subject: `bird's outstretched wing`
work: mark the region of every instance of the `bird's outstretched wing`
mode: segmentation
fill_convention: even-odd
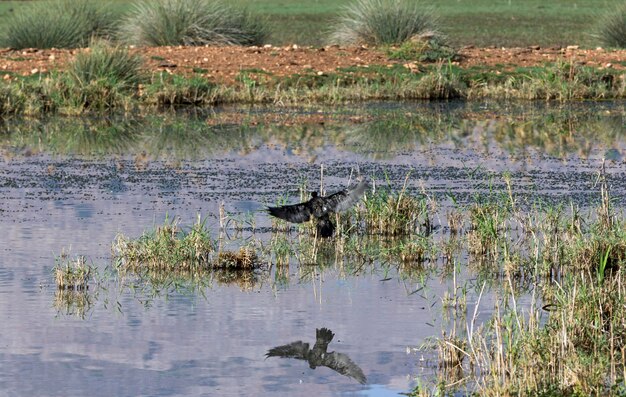
[[[284,220],[294,223],[301,223],[309,221],[311,217],[312,213],[312,209],[309,201],[302,203],[298,204],[281,206],[277,207],[268,207],[268,211],[271,215]]]
[[[337,372],[345,376],[347,376],[356,380],[361,384],[365,384],[367,380],[361,368],[352,361],[346,354],[334,352],[332,352],[325,355],[321,364],[322,365],[332,369]]]
[[[297,341],[291,343],[287,345],[278,346],[271,349],[266,353],[266,357],[275,357],[292,358],[308,360],[309,344],[301,341]]]
[[[347,210],[357,203],[369,185],[366,179],[364,179],[355,186],[330,195],[326,197],[324,197],[326,209],[333,212],[343,212]]]

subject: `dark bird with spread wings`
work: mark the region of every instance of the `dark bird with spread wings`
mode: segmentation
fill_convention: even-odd
[[[274,207],[268,207],[268,211],[273,216],[294,223],[305,223],[313,218],[317,219],[317,228],[318,236],[325,237],[331,237],[334,232],[335,227],[330,218],[329,214],[343,212],[347,210],[357,203],[365,191],[368,187],[368,183],[364,178],[355,186],[332,194],[327,196],[321,196],[316,192],[311,193],[311,199],[305,202],[297,204]]]
[[[346,354],[334,352],[327,353],[328,345],[334,337],[334,333],[326,328],[316,329],[316,341],[313,348],[309,350],[309,343],[298,341],[285,345],[272,348],[266,354],[266,358],[271,357],[294,358],[308,361],[310,368],[314,369],[318,366],[325,366],[343,375],[354,379],[363,385],[368,381],[361,368],[352,361]]]

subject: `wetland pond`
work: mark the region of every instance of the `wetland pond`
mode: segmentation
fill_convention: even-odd
[[[216,240],[221,232],[225,246],[268,246],[275,238],[290,244],[306,237],[294,226],[289,233],[274,230],[265,206],[300,201],[300,188],[319,189],[322,164],[324,189],[329,193],[345,188],[357,174],[366,175],[375,187],[426,197],[432,209],[433,230],[446,232],[451,209],[465,206],[479,196],[509,192],[521,206],[566,204],[591,209],[601,201],[596,179],[603,160],[615,207],[623,208],[626,136],[624,103],[576,104],[560,107],[537,105],[450,103],[373,104],[337,110],[325,108],[283,111],[270,108],[223,108],[206,114],[172,113],[104,118],[66,118],[6,120],[0,128],[0,212],[0,288],[2,319],[0,326],[0,396],[133,396],[346,395],[387,396],[410,391],[417,385],[435,384],[440,372],[437,349],[428,342],[452,332],[465,333],[469,322],[487,322],[500,295],[498,277],[468,266],[469,256],[461,253],[450,268],[437,253],[417,267],[403,266],[391,255],[358,261],[339,254],[332,240],[319,242],[322,254],[311,264],[292,249],[286,264],[278,266],[275,253],[259,254],[263,266],[249,278],[166,276],[147,279],[116,274],[111,246],[118,234],[136,238],[173,218],[185,229],[201,216]],[[335,335],[327,348],[361,368],[365,379],[304,360],[265,357],[270,349],[297,341],[314,344],[318,328],[329,328]],[[71,296],[57,288],[52,270],[63,252],[82,256],[98,270],[100,280]],[[520,287],[517,306],[535,305],[532,282]],[[372,238],[390,252],[403,238]],[[463,295],[464,305],[445,304],[458,294]]]

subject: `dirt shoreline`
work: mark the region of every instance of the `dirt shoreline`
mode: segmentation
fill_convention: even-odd
[[[274,76],[285,76],[313,71],[321,74],[333,72],[339,68],[402,64],[409,68],[418,68],[417,63],[390,59],[382,50],[363,47],[347,47],[331,46],[318,48],[293,46],[276,47],[267,45],[263,47],[146,47],[130,49],[135,53],[140,54],[144,61],[144,68],[149,72],[167,71],[172,73],[185,75],[198,74],[220,83],[232,84],[242,70],[252,70]],[[518,67],[540,66],[547,63],[562,62],[572,62],[601,69],[608,68],[623,70],[626,64],[626,50],[581,49],[576,46],[564,48],[541,48],[537,46],[522,48],[476,48],[471,46],[460,49],[461,60],[453,63],[463,68],[477,67],[494,68],[494,70],[512,70]],[[0,49],[0,76],[5,80],[10,80],[16,76],[23,76],[63,69],[79,50],[46,50],[30,49],[22,50]]]

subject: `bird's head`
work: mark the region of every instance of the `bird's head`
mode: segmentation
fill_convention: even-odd
[[[311,197],[314,198],[318,197],[318,192],[316,191],[312,191],[311,193]]]

